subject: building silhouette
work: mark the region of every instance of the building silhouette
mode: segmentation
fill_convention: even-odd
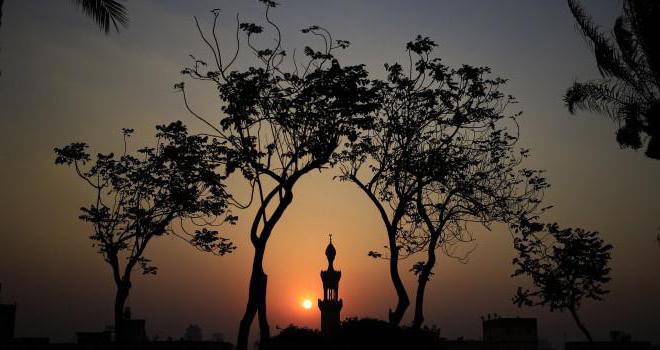
[[[5,343],[11,341],[14,337],[16,306],[15,304],[0,304],[0,343]],[[1,291],[1,283],[0,285],[0,293]]]
[[[489,313],[487,318],[482,317],[482,340],[465,340],[462,337],[456,340],[443,340],[440,350],[539,350],[537,318],[502,317],[495,314],[492,318]]]
[[[518,318],[496,317],[490,318],[482,320],[483,334],[483,341],[492,349],[523,350],[534,350],[538,349],[538,343],[537,318]]]
[[[190,324],[186,329],[184,333],[183,340],[186,341],[190,341],[201,342],[203,339],[203,335],[202,330],[200,326],[196,324]]]
[[[115,333],[116,341],[122,343],[141,343],[147,341],[146,330],[146,320],[142,319],[133,319],[131,309],[127,306],[124,313],[124,317],[116,327]]]
[[[334,269],[333,264],[336,254],[336,250],[332,243],[332,237],[330,234],[330,241],[325,251],[325,254],[328,260],[328,268],[320,273],[323,284],[324,293],[323,298],[318,300],[318,305],[321,312],[321,330],[324,337],[328,338],[332,338],[337,331],[340,325],[340,312],[344,301],[338,298],[338,287],[341,276],[341,272]]]

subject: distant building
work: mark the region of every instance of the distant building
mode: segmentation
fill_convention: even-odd
[[[341,272],[334,269],[333,264],[336,254],[336,250],[332,243],[332,238],[330,235],[330,241],[325,251],[325,254],[328,260],[328,266],[327,270],[321,272],[321,278],[323,282],[324,295],[323,300],[319,299],[318,304],[321,314],[321,330],[323,335],[327,338],[331,338],[336,332],[340,325],[340,312],[344,301],[338,298],[338,291],[339,281],[341,277]]]
[[[142,319],[132,319],[131,310],[127,306],[124,317],[120,323],[116,327],[115,334],[117,342],[128,343],[139,343],[147,341],[146,330],[146,321]]]
[[[190,341],[201,342],[203,338],[202,331],[201,327],[195,324],[190,324],[186,329],[183,337],[184,341]]]
[[[490,318],[482,320],[483,334],[483,342],[491,349],[496,350],[500,349],[513,350],[538,350],[538,341],[537,320],[534,318],[506,318],[497,316],[494,318]]]
[[[107,331],[101,332],[77,332],[76,334],[77,344],[82,345],[90,346],[91,345],[96,345],[107,344],[111,343],[111,333]]]
[[[0,343],[7,342],[13,339],[14,337],[15,324],[16,306],[15,304],[0,304]],[[1,283],[0,285],[0,293],[1,291]]]
[[[500,317],[496,315],[492,319],[489,313],[488,318],[482,318],[482,340],[467,340],[460,338],[456,340],[443,340],[439,350],[539,350],[539,345],[537,327],[537,320],[534,318],[508,318]]]

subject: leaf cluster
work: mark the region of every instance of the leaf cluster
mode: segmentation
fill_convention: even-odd
[[[279,200],[285,207],[291,196],[291,190],[300,177],[313,170],[320,170],[332,164],[343,139],[354,134],[356,129],[368,127],[370,122],[368,115],[373,108],[375,95],[372,90],[367,72],[362,65],[342,66],[334,54],[336,50],[348,47],[348,41],[334,40],[327,30],[316,25],[305,28],[301,31],[321,40],[321,48],[304,47],[304,62],[297,62],[295,50],[289,61],[283,47],[280,29],[269,17],[272,2],[264,1],[266,25],[237,22],[236,51],[230,56],[222,49],[216,28],[220,16],[215,12],[212,30],[207,32],[198,27],[200,35],[209,48],[212,64],[193,57],[193,64],[181,71],[192,80],[207,82],[217,90],[221,103],[220,118],[212,118],[196,113],[188,102],[184,83],[175,86],[181,91],[189,111],[210,128],[209,135],[222,142],[226,162],[225,175],[239,174],[248,181],[252,190],[249,200],[240,203],[239,207],[247,207],[257,199],[264,210],[258,210],[255,222],[269,223],[265,209]],[[240,49],[240,30],[246,35],[247,47],[258,64],[242,69],[234,69],[233,64]],[[267,28],[275,34],[275,44],[264,47],[256,45],[255,37],[267,34]]]
[[[172,234],[184,239],[201,250],[224,254],[230,252],[235,248],[226,238],[220,237],[218,232],[205,229],[190,233],[184,228],[183,220],[188,219],[206,224],[219,218],[221,222],[232,224],[238,219],[229,212],[228,204],[231,197],[224,184],[225,177],[219,174],[225,162],[223,147],[220,143],[207,137],[189,134],[180,121],[168,125],[156,126],[158,142],[155,147],[145,147],[133,153],[127,151],[127,140],[133,130],[123,129],[125,150],[119,157],[113,153],[97,154],[93,161],[85,143],[75,143],[56,149],[56,163],[73,167],[78,175],[96,192],[95,200],[88,206],[81,208],[81,219],[92,224],[93,230],[90,238],[106,261],[116,270],[118,279],[129,278],[132,267],[139,266],[145,274],[152,274],[157,271],[143,255],[148,243],[152,238],[168,234]],[[120,275],[120,255],[126,258],[124,277]],[[180,222],[181,230],[174,230],[174,222]]]
[[[372,128],[358,130],[348,140],[340,157],[342,174],[340,180],[357,182],[378,201],[388,204],[393,212],[401,211],[401,219],[397,227],[397,247],[407,255],[423,250],[434,250],[438,247],[446,248],[445,253],[452,256],[452,245],[473,240],[468,225],[474,223],[487,226],[494,222],[514,223],[521,215],[535,212],[540,204],[543,192],[548,186],[541,171],[522,168],[521,163],[529,155],[527,150],[517,148],[518,134],[516,115],[507,113],[508,106],[515,103],[515,99],[501,92],[501,87],[507,80],[491,76],[490,68],[465,65],[453,69],[432,54],[436,44],[427,37],[419,36],[405,46],[410,60],[407,67],[398,63],[385,65],[387,79],[372,81],[377,97],[378,106],[372,114]],[[370,256],[381,257],[380,253],[374,252]]]
[[[601,300],[608,291],[604,285],[610,281],[609,272],[612,246],[604,242],[598,232],[575,228],[561,228],[557,223],[543,224],[532,222],[524,222],[518,229],[519,237],[514,238],[514,246],[519,256],[512,261],[516,269],[512,276],[529,276],[533,284],[532,290],[519,287],[513,301],[519,306],[547,305],[552,310],[568,310],[575,312],[584,300]]]

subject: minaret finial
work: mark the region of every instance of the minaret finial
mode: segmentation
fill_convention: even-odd
[[[319,299],[318,303],[321,314],[321,326],[322,334],[327,338],[331,338],[340,327],[340,313],[343,304],[343,300],[339,298],[339,283],[341,276],[341,271],[334,270],[333,264],[336,254],[336,250],[332,241],[332,234],[329,233],[329,242],[325,250],[325,254],[328,260],[328,268],[320,273],[323,284],[323,299]]]

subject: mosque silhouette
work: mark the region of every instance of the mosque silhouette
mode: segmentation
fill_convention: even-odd
[[[330,235],[330,240],[325,252],[328,262],[328,268],[320,273],[323,284],[323,299],[318,299],[318,306],[321,312],[321,330],[324,337],[329,338],[333,337],[340,325],[340,314],[343,304],[343,300],[338,298],[339,283],[341,276],[341,272],[334,269],[333,264],[336,254],[336,250],[332,242],[332,235]]]

